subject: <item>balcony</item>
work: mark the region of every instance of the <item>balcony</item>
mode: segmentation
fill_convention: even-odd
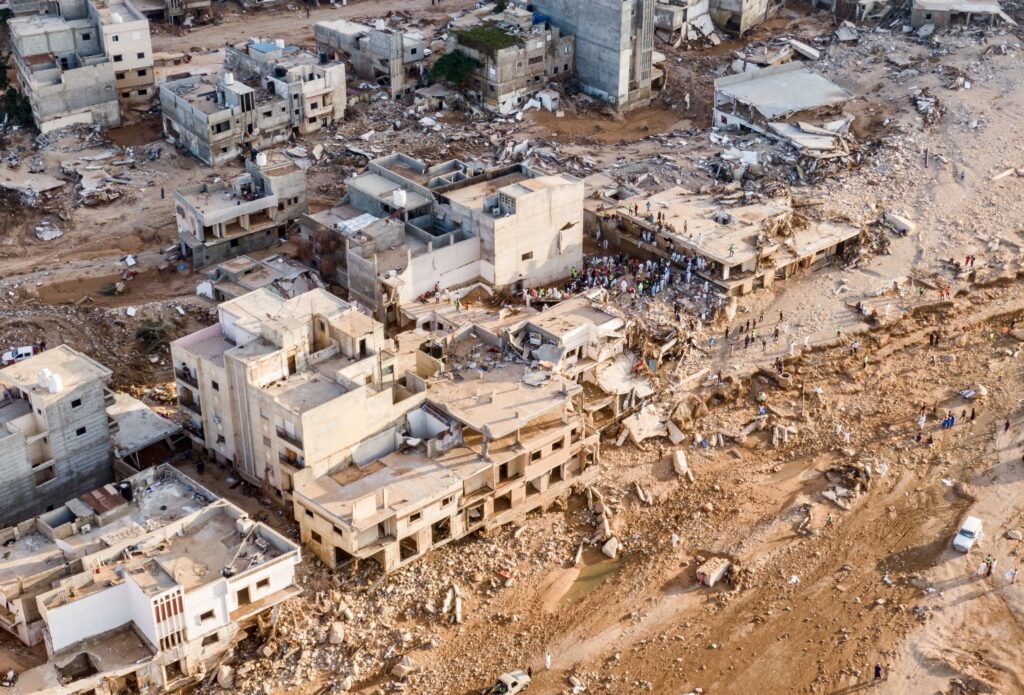
[[[116,402],[116,398],[114,393],[108,389],[104,389],[104,407],[106,408],[114,406]]]
[[[198,390],[198,382],[197,380],[191,371],[184,371],[178,369],[174,370],[176,379]]]
[[[302,470],[305,466],[303,457],[294,458],[288,457],[283,453],[279,453],[279,459],[280,463],[293,469],[294,470]]]
[[[285,430],[281,428],[277,428],[276,431],[277,437],[289,444],[301,450],[303,447],[303,441],[298,435],[290,434]]]
[[[187,409],[198,415],[202,416],[202,411],[201,406],[199,402],[191,401],[180,400],[179,403],[182,407]]]

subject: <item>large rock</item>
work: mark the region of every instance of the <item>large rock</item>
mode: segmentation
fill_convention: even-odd
[[[602,553],[612,559],[616,559],[619,547],[619,541],[613,535],[602,547]]]
[[[233,668],[227,665],[221,665],[218,669],[216,679],[219,686],[224,689],[229,689],[233,688],[235,677],[235,673]]]
[[[345,639],[345,627],[343,623],[336,621],[331,624],[328,636],[328,640],[331,645],[339,645],[344,643]]]
[[[1012,529],[1006,532],[1006,537],[1011,540],[1019,541],[1022,540],[1022,533],[1020,530]]]
[[[415,663],[408,655],[402,657],[396,665],[391,669],[391,674],[397,678],[403,678],[418,669]]]

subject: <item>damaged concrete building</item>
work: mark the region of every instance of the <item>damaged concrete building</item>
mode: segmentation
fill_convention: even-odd
[[[374,27],[342,19],[315,23],[314,34],[318,51],[334,60],[345,61],[351,68],[352,74],[388,90],[392,98],[410,95],[418,85],[425,66],[424,62],[428,52],[424,38],[419,34],[389,27],[380,19]]]
[[[460,51],[475,61],[475,66],[466,82],[466,93],[471,102],[500,115],[505,115],[522,108],[539,92],[545,89],[548,80],[562,78],[571,75],[575,61],[574,38],[570,35],[562,35],[557,27],[549,24],[534,24],[532,13],[516,7],[510,7],[474,27],[453,30],[448,33],[447,52]]]
[[[127,411],[137,405],[159,421],[155,427],[156,439],[172,436],[180,429],[155,414],[138,401],[124,394],[116,394],[108,388],[113,374],[110,369],[65,345],[61,345],[0,370],[3,398],[0,402],[0,500],[0,524],[22,519],[50,509],[70,497],[93,489],[114,479],[116,458],[128,458],[150,443],[149,433],[140,430],[136,417]],[[130,464],[123,471],[132,471],[134,467]],[[121,433],[123,415],[125,424]]]
[[[289,504],[295,487],[348,462],[365,463],[393,438],[388,428],[422,402],[422,395],[411,392],[398,378],[395,356],[384,337],[382,325],[326,291],[318,288],[292,299],[285,299],[263,288],[218,306],[219,323],[172,342],[171,349],[181,412],[187,419],[186,429],[196,447],[218,461],[229,462],[243,479],[260,486],[283,504]]]
[[[45,643],[47,662],[20,673],[11,691],[22,695],[70,695],[82,693],[105,695],[126,692],[171,691],[196,683],[231,653],[243,630],[280,603],[298,594],[294,569],[300,560],[300,547],[169,466],[161,464],[118,483],[100,487],[29,520],[0,529],[6,552],[0,566],[0,625],[27,645]]]
[[[631,200],[617,210],[614,219],[601,222],[603,232],[616,237],[638,252],[673,259],[676,264],[687,265],[692,257],[697,263],[692,269],[694,279],[708,282],[710,287],[723,294],[745,294],[762,287],[770,287],[776,279],[782,279],[846,251],[859,243],[860,229],[854,225],[826,222],[808,222],[802,226],[794,222],[791,201],[788,196],[749,202],[740,194],[720,196],[695,194],[677,186],[650,196]],[[642,231],[653,235],[654,243],[639,241]],[[656,222],[657,214],[662,214],[662,222]]]
[[[929,24],[937,28],[959,25],[967,27],[974,25],[992,27],[998,20],[1017,27],[1017,22],[1005,12],[997,0],[913,0],[911,8],[911,27],[918,29]]]
[[[114,396],[108,387],[112,376],[111,370],[66,346],[62,345],[0,370],[4,399],[0,404],[0,453],[3,497],[0,521],[9,522],[27,517],[52,507],[71,496],[85,492],[112,480],[111,435],[115,425],[107,415],[106,407],[113,404]]]
[[[245,161],[246,173],[230,182],[199,183],[174,190],[175,212],[181,256],[191,261],[193,267],[199,268],[270,246],[283,236],[287,224],[307,211],[306,173],[289,159],[278,153],[259,152]]]
[[[384,571],[394,570],[440,546],[474,532],[508,523],[569,493],[571,487],[595,479],[599,454],[598,435],[588,428],[582,413],[582,388],[568,379],[496,357],[484,357],[492,347],[466,333],[443,349],[425,344],[416,352],[417,372],[408,378],[426,389],[426,402],[406,415],[402,428],[394,434],[391,449],[364,464],[344,467],[304,484],[297,490],[295,512],[303,542],[326,564],[334,569],[356,559],[373,561]],[[455,362],[468,363],[470,353],[482,357],[475,368],[460,368]]]
[[[751,29],[774,16],[782,5],[782,1],[774,0],[710,0],[710,14],[713,21],[716,26],[733,35],[743,36]]]
[[[251,39],[243,44],[225,47],[225,67],[243,79],[252,78],[258,80],[266,92],[272,93],[288,103],[292,129],[300,135],[308,135],[344,118],[346,107],[346,80],[344,63],[333,61],[295,46],[286,45],[284,40]]]
[[[568,277],[573,267],[583,267],[583,183],[566,174],[549,175],[521,164],[488,169],[454,160],[431,166],[406,155],[396,154],[372,161],[366,172],[349,180],[345,207],[332,213],[330,228],[313,218],[299,224],[315,245],[321,267],[328,258],[323,249],[333,249],[329,264],[348,288],[351,298],[370,308],[379,320],[389,325],[401,325],[400,306],[437,289],[453,289],[479,280],[500,290],[546,285]]]
[[[61,0],[46,5],[44,14],[16,18],[9,21],[14,63],[20,88],[29,101],[36,126],[44,133],[72,124],[80,123],[111,127],[120,126],[122,108],[148,105],[154,93],[153,55],[148,21],[129,0]]]
[[[655,83],[659,82],[662,73],[653,66],[654,50],[654,0],[532,0],[528,3],[521,1],[517,4],[537,13],[538,18],[557,28],[564,34],[573,36],[575,43],[575,72],[587,93],[608,103],[618,110],[630,109],[650,103]]]
[[[816,157],[843,156],[849,152],[845,144],[853,117],[842,112],[842,105],[854,98],[850,92],[817,73],[802,63],[796,61],[715,79],[714,123],[716,127],[747,129],[787,143],[805,154]]]
[[[709,13],[710,5],[709,0],[659,0],[655,6],[655,32],[662,41],[674,47],[706,39],[715,46],[720,42]]]
[[[251,150],[263,150],[285,142],[295,133],[309,134],[344,117],[346,98],[344,65],[321,61],[319,56],[279,41],[253,40],[239,47],[226,48],[227,60],[241,71],[247,81],[240,80],[230,69],[219,76],[197,75],[163,83],[160,87],[160,96],[164,136],[210,166],[222,165]]]
[[[315,271],[285,256],[275,255],[259,260],[243,255],[217,265],[208,271],[207,280],[200,282],[197,288],[197,294],[219,303],[237,298],[252,291],[265,288],[287,300],[323,285]]]

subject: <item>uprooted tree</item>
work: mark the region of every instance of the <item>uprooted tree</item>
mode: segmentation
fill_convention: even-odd
[[[32,125],[31,107],[28,99],[17,90],[15,86],[11,84],[7,74],[10,67],[10,53],[0,52],[0,125],[5,120],[15,125]]]
[[[441,56],[430,69],[430,78],[432,82],[444,81],[457,86],[463,84],[468,78],[474,69],[481,67],[481,63],[475,59],[458,50],[456,50]]]

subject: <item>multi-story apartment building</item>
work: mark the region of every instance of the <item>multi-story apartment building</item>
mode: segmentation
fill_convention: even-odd
[[[325,232],[341,237],[334,247],[345,249],[342,267],[351,296],[373,310],[378,319],[390,325],[399,321],[399,307],[436,288],[453,288],[479,280],[504,290],[546,285],[568,277],[573,267],[582,268],[583,182],[566,174],[549,175],[522,164],[485,169],[453,160],[433,166],[399,153],[371,161],[367,171],[349,180],[346,203],[355,209],[386,220],[356,225],[338,224]]]
[[[167,692],[195,683],[231,652],[242,630],[262,614],[300,591],[295,585],[295,567],[301,559],[299,547],[171,467],[164,465],[141,472],[119,483],[98,488],[43,515],[0,530],[6,553],[0,563],[0,625],[28,645],[45,643],[48,662],[19,674],[12,692],[27,695],[113,694],[127,692]]]
[[[14,60],[19,86],[29,101],[37,127],[44,132],[76,123],[84,123],[112,127],[120,125],[122,107],[148,103],[154,92],[153,59],[148,20],[127,0],[61,0],[45,3],[42,14],[19,17],[9,21]]]
[[[182,257],[190,259],[196,269],[269,246],[283,236],[287,224],[307,211],[306,172],[278,153],[269,154],[260,152],[245,161],[246,174],[230,182],[198,183],[175,190],[175,212]]]
[[[503,115],[522,108],[537,92],[545,89],[547,80],[571,75],[575,61],[573,36],[562,35],[556,26],[532,23],[532,13],[519,8],[507,8],[504,12],[494,15],[492,19],[471,28],[454,30],[448,33],[447,52],[460,51],[476,61],[477,66],[467,80],[467,92],[471,99],[488,110]]]
[[[3,398],[0,402],[0,523],[10,523],[53,508],[71,497],[93,489],[112,480],[111,436],[117,428],[105,409],[114,404],[114,394],[107,388],[113,373],[108,368],[66,346],[59,346],[0,370],[0,384],[3,388]]]
[[[287,46],[283,40],[251,39],[247,43],[226,47],[225,66],[239,76],[257,79],[266,91],[274,94],[287,102],[292,128],[302,135],[308,135],[329,124],[344,118],[346,103],[345,67],[343,63],[330,61],[295,46]]]
[[[368,464],[338,469],[297,487],[294,510],[304,544],[333,569],[353,559],[374,560],[385,572],[398,568],[437,547],[476,531],[502,525],[567,494],[572,486],[593,480],[597,472],[599,436],[587,427],[583,413],[582,387],[562,377],[501,360],[488,362],[487,369],[445,370],[454,351],[486,354],[489,345],[481,340],[470,346],[440,335],[416,352],[416,379],[426,391],[426,403],[406,416],[400,445]]]
[[[346,101],[344,64],[321,61],[319,56],[279,41],[252,41],[241,46],[226,48],[226,64],[242,71],[238,76],[229,69],[218,77],[206,75],[189,77],[164,83],[159,87],[164,134],[209,166],[219,166],[251,150],[262,150],[287,141],[293,132],[308,134],[344,117]]]
[[[588,94],[605,100],[617,109],[628,109],[649,103],[655,78],[653,62],[654,46],[654,0],[528,0],[519,0],[518,5],[525,6],[562,31],[575,37],[575,72]]]
[[[389,27],[380,19],[374,27],[342,19],[315,23],[314,32],[318,51],[336,60],[344,61],[351,66],[354,75],[387,89],[392,98],[410,95],[417,85],[421,76],[428,51],[421,35]]]
[[[423,396],[412,392],[396,376],[397,359],[384,337],[382,325],[320,288],[288,300],[263,288],[218,306],[219,323],[173,342],[171,347],[180,404],[193,442],[209,456],[232,463],[239,475],[287,503],[297,485],[351,462],[362,463],[394,447],[395,427],[407,411],[421,403]]]
[[[287,101],[236,80],[233,73],[226,72],[219,76],[201,75],[165,82],[160,85],[160,98],[163,128],[165,136],[204,163],[214,167],[230,162],[250,150],[261,151],[286,142],[291,134],[291,120]]]
[[[154,59],[148,19],[128,0],[90,0],[91,15],[96,18],[103,47],[113,66],[117,96],[122,108],[134,106],[148,106],[155,95]]]

